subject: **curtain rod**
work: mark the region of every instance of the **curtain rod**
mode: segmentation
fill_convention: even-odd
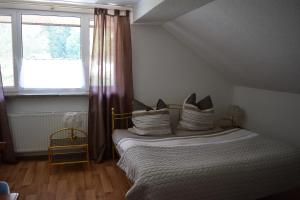
[[[43,1],[43,2],[35,0],[17,1],[2,0],[0,3],[0,9],[2,8],[23,9],[31,9],[44,10],[65,11],[70,11],[88,13],[93,13],[94,9],[95,8],[114,9],[123,10],[127,10],[132,11],[132,7],[123,6],[111,5],[94,4],[88,3],[67,2],[51,1]]]

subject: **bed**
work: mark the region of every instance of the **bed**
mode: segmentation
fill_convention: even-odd
[[[138,136],[126,130],[115,129],[113,135],[113,140],[116,150],[120,154],[120,158],[117,164],[126,174],[128,178],[132,181],[133,185],[126,195],[126,199],[131,200],[170,200],[183,199],[187,200],[202,199],[255,199],[300,186],[300,152],[298,148],[292,147],[282,142],[267,138],[259,134],[243,129],[233,129],[220,131],[216,133],[208,135],[178,136],[173,134],[162,136]]]

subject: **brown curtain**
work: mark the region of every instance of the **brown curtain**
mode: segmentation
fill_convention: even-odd
[[[89,106],[89,118],[88,127],[89,147],[90,157],[97,162],[100,162],[111,157],[112,140],[111,139],[111,108],[114,107],[117,112],[130,112],[132,106],[131,104],[133,95],[132,72],[132,60],[131,37],[129,15],[128,10],[124,13],[117,10],[110,14],[108,10],[96,8],[94,18],[94,28],[93,41],[92,58],[90,72]]]
[[[1,71],[0,69],[0,142],[6,142],[4,150],[2,153],[2,160],[3,162],[12,163],[16,162],[16,158],[15,154],[14,149],[11,132],[9,125],[9,123],[6,108],[4,95],[3,91],[3,87]],[[1,69],[1,65],[0,67]]]

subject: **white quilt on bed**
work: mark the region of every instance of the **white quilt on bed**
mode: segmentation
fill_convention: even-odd
[[[128,192],[126,196],[127,200],[187,200],[210,199],[221,200],[246,199],[254,199],[295,187],[300,185],[300,154],[299,150],[286,144],[263,137],[257,134],[244,130],[237,130],[232,132],[220,134],[217,136],[196,136],[177,138],[153,139],[152,141],[141,139],[123,139],[117,144],[123,152],[119,161],[118,165],[125,171],[127,175],[134,183],[132,187]]]
[[[200,145],[217,144],[231,142],[245,139],[257,136],[259,134],[242,129],[232,129],[217,133],[205,135],[188,136],[176,137],[169,137],[157,139],[145,138],[144,139],[138,138],[125,138],[120,140],[117,144],[117,148],[121,156],[127,149],[136,146],[143,146],[164,147],[187,146],[195,146]]]

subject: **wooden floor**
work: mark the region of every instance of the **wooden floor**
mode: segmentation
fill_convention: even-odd
[[[114,164],[110,161],[100,164],[94,164],[86,165],[88,164],[65,166],[48,166],[48,161],[22,161],[15,165],[8,165],[0,164],[0,179],[8,182],[11,188],[11,192],[18,192],[20,195],[20,200],[96,200],[123,200],[127,191],[130,187],[128,180],[121,170]]]
[[[22,161],[15,165],[8,165],[0,164],[0,179],[8,182],[11,188],[11,192],[18,192],[20,195],[20,200],[124,200],[125,195],[131,185],[123,172],[111,161],[100,164],[86,164],[63,166],[49,166],[47,161]],[[300,199],[299,187],[297,189],[260,199],[262,200],[289,200]]]

